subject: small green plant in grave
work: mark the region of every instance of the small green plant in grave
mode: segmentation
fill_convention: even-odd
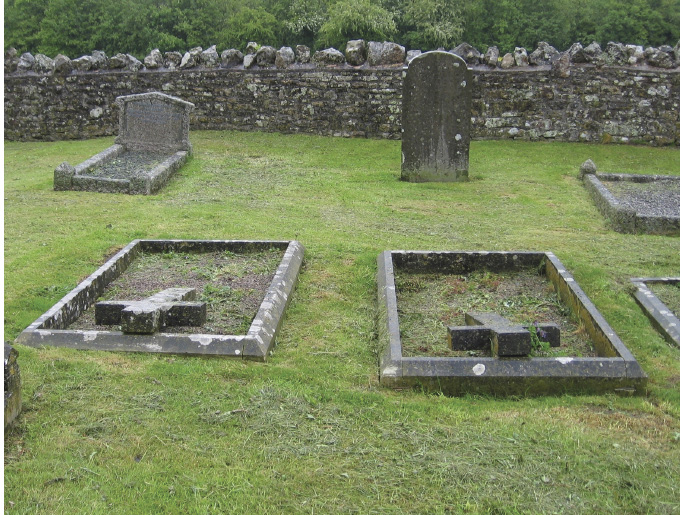
[[[538,323],[535,322],[527,327],[530,333],[532,351],[531,351],[530,355],[533,356],[546,352],[550,349],[550,342],[545,341],[546,335],[544,331],[538,327]]]

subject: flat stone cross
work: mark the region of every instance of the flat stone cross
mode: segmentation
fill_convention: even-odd
[[[448,327],[448,337],[449,347],[453,350],[487,350],[490,342],[492,355],[501,357],[508,356],[528,356],[531,351],[531,334],[527,326],[518,325],[495,313],[465,313],[466,326],[456,326]],[[551,347],[556,347],[560,345],[560,327],[553,323],[537,324],[537,331],[542,331],[545,335],[542,340],[549,342]]]
[[[150,334],[158,331],[167,326],[200,326],[206,321],[207,310],[205,302],[186,302],[196,299],[196,290],[192,288],[169,288],[140,301],[103,301],[95,304],[95,321],[97,325],[121,325],[121,330],[125,333],[139,333]]]

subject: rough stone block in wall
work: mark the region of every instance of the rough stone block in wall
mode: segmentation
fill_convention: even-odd
[[[364,69],[268,69],[250,70],[221,68],[200,70],[74,72],[69,75],[6,75],[4,84],[5,138],[9,140],[57,140],[116,135],[118,113],[114,103],[117,96],[156,91],[183,98],[197,106],[191,117],[191,129],[291,132],[398,139],[401,135],[401,103],[403,68]],[[495,139],[512,138],[537,140],[634,142],[658,145],[680,145],[680,69],[657,70],[612,66],[596,67],[590,64],[572,64],[570,77],[553,77],[548,69],[504,69],[473,68],[471,135],[473,139]]]

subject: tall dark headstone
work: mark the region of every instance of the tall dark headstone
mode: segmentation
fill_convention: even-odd
[[[402,179],[413,182],[451,182],[468,180],[472,74],[463,59],[456,55],[441,51],[423,53],[411,61],[404,81],[402,107]]]

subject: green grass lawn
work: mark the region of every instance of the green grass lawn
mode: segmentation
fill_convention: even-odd
[[[75,165],[112,144],[112,139],[49,143],[5,143],[5,340],[11,340],[119,248],[136,238],[299,239],[306,248],[305,263],[273,355],[266,364],[214,358],[127,354],[18,346],[25,406],[15,427],[5,432],[5,510],[18,513],[139,513],[306,512],[313,513],[488,512],[499,513],[554,512],[679,513],[680,509],[680,350],[663,341],[630,295],[628,278],[679,275],[680,237],[620,234],[610,230],[577,178],[579,165],[589,157],[605,172],[680,174],[680,149],[505,141],[472,142],[470,183],[416,184],[401,182],[399,141],[338,139],[311,136],[193,131],[194,156],[159,195],[147,196],[52,191],[53,169],[65,159]],[[553,250],[650,376],[647,396],[566,396],[522,399],[473,396],[454,398],[412,390],[394,391],[379,387],[375,331],[377,254],[386,249],[429,250]]]

